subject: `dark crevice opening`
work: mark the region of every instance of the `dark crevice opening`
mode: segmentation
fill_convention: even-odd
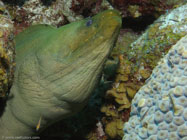
[[[15,5],[20,6],[21,6],[27,1],[29,0],[1,0],[6,4],[17,6]]]
[[[49,6],[54,2],[57,0],[41,0],[41,1],[44,5]]]
[[[155,17],[151,15],[146,15],[148,16],[141,16],[137,18],[130,17],[126,17],[122,19],[122,28],[125,29],[129,28],[133,30],[135,32],[140,32],[145,31],[148,26],[153,23],[156,19]]]
[[[2,0],[3,2],[7,4],[17,6],[15,5],[20,6],[21,6],[27,1],[29,0]],[[40,0],[44,5],[49,6],[53,3],[51,2],[57,1],[55,0]]]
[[[4,97],[0,97],[0,118],[3,114],[5,109],[7,99]]]

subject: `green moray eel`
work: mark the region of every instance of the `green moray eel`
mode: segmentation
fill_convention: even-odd
[[[86,104],[97,83],[100,79],[103,66],[116,41],[121,25],[121,18],[118,12],[114,10],[107,10],[95,16],[57,28],[47,25],[36,25],[28,28],[17,36],[15,40],[16,42],[16,68],[14,82],[9,95],[11,98],[7,101],[7,105],[3,114],[0,120],[0,138],[8,136],[30,136],[36,134],[36,126],[39,131],[45,128],[49,125],[54,122],[72,115],[82,109]]]

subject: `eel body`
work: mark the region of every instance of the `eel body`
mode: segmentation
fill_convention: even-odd
[[[107,10],[95,16],[57,28],[47,25],[37,25],[29,27],[15,38],[16,44],[16,65],[15,78],[10,93],[11,98],[7,101],[7,105],[5,111],[0,119],[0,139],[10,136],[16,137],[21,136],[30,136],[36,134],[36,128],[41,117],[42,119],[39,125],[41,129],[45,128],[53,122],[67,117],[74,114],[84,107],[100,78],[103,66],[117,38],[121,24],[121,18],[118,12],[114,10]]]

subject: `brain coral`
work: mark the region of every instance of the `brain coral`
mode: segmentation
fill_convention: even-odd
[[[177,42],[177,44],[172,47],[167,55],[163,58],[155,69],[154,69],[152,74],[148,80],[146,85],[141,88],[135,96],[132,102],[130,118],[128,122],[124,124],[124,130],[125,134],[122,140],[145,140],[143,139],[150,140],[187,140],[187,35]]]

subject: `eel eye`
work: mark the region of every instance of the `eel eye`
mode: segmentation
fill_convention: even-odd
[[[91,18],[87,20],[89,21],[86,22],[86,26],[88,27],[92,25],[93,21]]]

